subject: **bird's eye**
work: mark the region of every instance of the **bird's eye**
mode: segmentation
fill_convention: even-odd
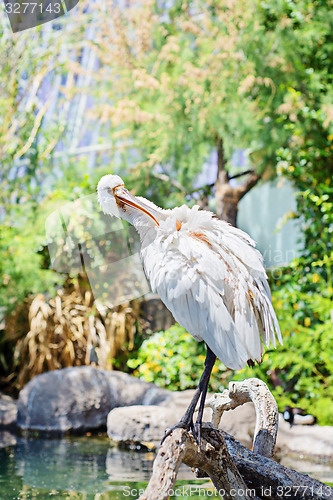
[[[111,188],[107,188],[108,195],[109,194],[113,194],[113,192]]]

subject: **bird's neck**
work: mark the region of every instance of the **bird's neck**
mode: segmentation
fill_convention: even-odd
[[[122,217],[124,218],[134,226],[139,235],[142,242],[152,242],[156,235],[156,231],[158,228],[160,223],[168,217],[167,211],[161,209],[149,201],[141,197],[137,197],[138,202],[144,210],[142,211],[137,209],[137,208],[126,206],[126,212]]]
[[[147,241],[151,242],[155,237],[156,233],[157,225],[150,217],[143,213],[137,213],[131,217],[130,223],[134,226],[140,237],[141,242]]]

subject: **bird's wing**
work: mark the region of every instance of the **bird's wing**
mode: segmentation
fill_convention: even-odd
[[[256,322],[264,343],[268,348],[270,340],[275,348],[276,346],[275,334],[281,344],[283,343],[279,325],[271,301],[271,294],[267,279],[262,256],[259,251],[254,248],[255,242],[244,232],[222,221],[216,222],[222,229],[219,234],[218,243],[219,248],[214,248],[223,256],[229,255],[235,263],[235,268],[238,268],[239,285],[235,297],[235,306],[237,313],[235,320],[238,330],[246,332],[249,328],[249,324]],[[255,318],[251,317],[254,313]]]
[[[204,340],[224,364],[234,369],[241,369],[245,364],[248,358],[245,348],[239,341],[234,322],[222,298],[223,290],[217,288],[213,279],[209,278],[207,272],[204,278],[205,267],[203,262],[190,263],[183,258],[169,260],[165,258],[156,277],[150,278],[152,288],[157,291],[165,305],[170,309],[177,322],[198,340]]]
[[[228,367],[234,369],[242,369],[248,360],[261,361],[263,349],[260,335],[267,346],[270,338],[275,340],[275,331],[279,332],[276,318],[271,304],[268,286],[261,260],[257,256],[258,252],[245,241],[237,241],[238,235],[230,235],[222,242],[219,230],[213,238],[211,233],[204,232],[177,234],[154,242],[144,250],[143,259],[146,273],[151,283],[152,289],[158,293],[177,321],[191,334],[199,340],[203,339],[220,360]]]

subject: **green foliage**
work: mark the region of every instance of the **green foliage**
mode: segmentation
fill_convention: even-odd
[[[45,220],[60,199],[71,199],[75,193],[67,182],[66,169],[77,172],[70,161],[54,165],[51,153],[61,137],[64,128],[58,115],[45,121],[45,116],[51,105],[49,88],[51,83],[61,77],[66,67],[58,56],[63,50],[63,44],[70,33],[64,28],[63,37],[59,37],[59,31],[50,29],[46,38],[42,27],[37,28],[33,33],[23,32],[17,37],[13,36],[2,5],[0,25],[0,160],[0,297],[1,324],[4,315],[8,315],[16,308],[20,308],[22,303],[29,295],[41,292],[55,294],[55,285],[63,282],[63,277],[49,270],[49,260],[45,246]],[[81,175],[77,175],[75,188],[80,184]],[[58,182],[60,190],[54,189]]]
[[[273,87],[270,80],[260,80],[266,92],[253,99],[245,97],[242,89],[247,78],[254,70],[252,57],[244,57],[244,49],[249,40],[254,40],[258,33],[256,19],[244,0],[236,3],[224,2],[217,3],[198,0],[189,5],[182,3],[172,4],[168,9],[156,3],[140,6],[132,5],[121,13],[121,27],[116,15],[112,20],[112,31],[117,31],[119,36],[113,38],[109,59],[116,79],[102,81],[99,87],[110,96],[108,104],[100,108],[102,115],[110,120],[113,134],[117,137],[130,137],[130,148],[136,148],[137,157],[132,169],[137,181],[148,180],[153,192],[159,188],[158,173],[162,171],[176,183],[170,185],[175,198],[181,185],[182,194],[193,191],[196,178],[219,139],[223,139],[227,159],[236,146],[262,150],[261,131],[263,123],[262,110],[271,98]],[[128,169],[128,156],[125,162]]]
[[[332,172],[330,166],[324,165],[318,170],[312,170],[295,165],[288,165],[286,175],[292,178],[299,190],[296,194],[298,212],[301,217],[300,223],[304,237],[304,248],[301,259],[295,261],[293,265],[295,274],[304,288],[304,290],[313,289],[313,284],[311,284],[311,275],[315,272],[322,276],[326,281],[328,287],[333,287],[333,276],[332,272],[333,258],[333,188],[331,180],[332,176]]]
[[[332,77],[333,67],[331,55],[333,44],[332,30],[333,20],[333,12],[326,2],[302,0],[298,2],[279,0],[280,1],[262,3],[260,12],[261,24],[267,35],[268,40],[276,46],[271,64],[265,68],[265,74],[270,77],[277,83],[275,95],[267,115],[271,137],[271,142],[274,146],[272,160],[275,164],[278,175],[290,178],[297,189],[297,210],[304,236],[305,247],[299,267],[303,267],[298,276],[307,274],[311,269],[303,270],[307,267],[311,268],[314,262],[332,258],[333,244],[333,190],[332,186],[333,158],[333,115],[332,98],[333,94]],[[330,267],[319,263],[314,271],[320,274],[332,284]],[[263,140],[267,144],[266,135]]]
[[[278,83],[273,101],[268,112],[273,147],[272,160],[276,165],[278,175],[290,178],[296,187],[297,212],[304,237],[304,249],[300,258],[293,261],[288,269],[283,270],[280,279],[272,283],[274,303],[284,339],[284,347],[265,355],[263,364],[254,370],[258,377],[264,377],[272,388],[272,381],[282,383],[273,390],[281,410],[285,404],[296,404],[317,416],[319,423],[333,424],[332,379],[333,374],[332,343],[333,278],[332,273],[333,249],[333,190],[332,185],[333,153],[332,62],[331,53],[333,41],[332,34],[333,13],[326,2],[286,2],[282,1],[261,3],[261,23],[267,34],[267,39],[277,47],[270,66],[266,66],[265,73]],[[268,143],[266,135],[263,140]],[[275,64],[280,59],[281,64]]]
[[[55,285],[63,283],[65,277],[49,269],[49,256],[47,246],[48,242],[46,236],[46,222],[49,215],[65,202],[84,194],[90,188],[86,184],[86,180],[77,176],[75,187],[70,183],[66,184],[64,180],[47,195],[43,195],[43,185],[39,186],[39,193],[32,194],[28,187],[26,199],[21,199],[19,203],[8,205],[9,213],[2,219],[0,227],[0,306],[8,313],[31,294],[44,293],[55,294]],[[39,196],[41,200],[37,201]]]
[[[325,283],[316,273],[310,276],[315,289],[308,293],[298,290],[294,283],[294,276],[287,270],[282,284],[275,285],[276,289],[273,294],[273,304],[278,317],[283,337],[284,345],[268,351],[264,354],[262,364],[252,369],[247,368],[240,374],[234,374],[235,379],[243,379],[250,376],[255,376],[265,381],[271,389],[281,412],[285,405],[298,406],[317,417],[319,423],[323,425],[333,425],[333,368],[332,345],[332,325],[331,312],[333,308],[329,290],[325,289]]]
[[[148,382],[153,382],[159,386],[167,388],[171,390],[183,390],[197,387],[204,367],[204,362],[206,355],[206,348],[203,342],[198,343],[185,329],[176,324],[166,331],[156,333],[144,341],[139,349],[136,358],[129,359],[127,363],[130,368],[135,370],[134,374],[142,378]],[[216,391],[221,390],[229,372],[218,360],[213,369],[213,374],[210,381],[210,390]]]
[[[27,203],[22,208],[17,226],[0,225],[0,253],[1,257],[0,262],[0,307],[8,313],[10,312],[29,295],[41,292],[47,292],[54,293],[54,285],[62,279],[44,265],[44,258],[42,252],[45,239],[45,228],[44,221],[39,218],[36,208]]]

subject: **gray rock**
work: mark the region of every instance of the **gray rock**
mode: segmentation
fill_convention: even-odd
[[[107,424],[108,434],[114,441],[128,443],[159,443],[164,434],[165,429],[178,422],[185,411],[193,395],[193,390],[172,393],[124,373],[107,371],[86,366],[53,371],[37,376],[28,383],[20,393],[18,404],[17,425],[22,429],[42,431],[57,433],[80,432],[97,429],[105,429]],[[291,427],[281,418],[277,440],[277,451],[282,450],[284,454],[289,453],[318,457],[333,457],[333,427],[309,426],[295,426]],[[225,412],[222,418],[220,427],[245,445],[251,448],[255,425],[255,410],[250,402],[232,411]],[[16,405],[14,401],[6,397],[0,399],[0,425],[10,425],[15,421]],[[212,410],[206,409],[203,421],[210,421]]]
[[[177,423],[181,418],[185,412],[194,394],[195,390],[188,390],[184,391],[170,393],[170,397],[164,400],[158,405],[144,406],[132,406],[125,408],[115,408],[109,413],[107,423],[107,431],[108,435],[113,442],[120,445],[132,446],[141,445],[150,448],[157,447],[164,435],[166,429]],[[206,409],[204,413],[204,421],[210,421],[211,415],[211,409]]]
[[[163,401],[157,406],[148,406],[144,407],[136,406],[132,406],[125,408],[115,408],[109,413],[107,423],[107,429],[108,435],[114,443],[129,446],[138,444],[153,447],[158,445],[164,435],[165,430],[178,422],[186,410],[194,394],[194,390],[183,391],[171,393],[171,397]],[[226,412],[223,417],[223,421],[221,428],[233,435],[239,440],[246,445],[251,446],[255,424],[255,411],[252,404],[248,404],[238,408],[232,412]],[[203,420],[210,421],[211,417],[211,409],[205,409]]]
[[[157,387],[153,384],[149,384],[127,374],[119,372],[113,372],[87,366],[55,370],[35,377],[20,391],[18,403],[17,426],[22,429],[57,433],[76,432],[82,432],[95,429],[105,429],[107,416],[111,409],[120,406],[158,404],[169,397],[169,391]]]
[[[17,403],[14,399],[9,396],[0,393],[0,429],[15,429],[16,425],[17,411]]]
[[[164,435],[165,429],[178,422],[181,416],[174,407],[170,408],[166,408],[159,406],[132,406],[125,408],[115,408],[109,413],[107,421],[107,431],[108,435],[112,441],[118,444],[129,445],[134,445],[138,444],[153,448],[157,446]]]
[[[332,459],[333,455],[333,427],[314,425],[310,426],[306,425],[295,425],[291,428],[289,423],[285,422],[281,414],[279,417],[279,425],[276,444],[276,455],[282,458],[288,454],[312,457],[315,459]],[[256,419],[254,407],[251,403],[247,403],[231,411],[225,412],[221,420],[220,427],[227,432],[232,435],[243,444],[251,449],[252,445]]]
[[[195,391],[189,390],[185,391],[172,393],[171,397],[163,401],[157,406],[117,408],[111,411],[108,417],[107,431],[109,436],[115,443],[127,445],[147,444],[148,441],[152,446],[157,446],[164,434],[165,429],[178,422],[185,411]],[[290,427],[280,415],[279,428],[277,439],[276,450],[277,456],[289,454],[323,459],[330,459],[333,455],[333,427],[311,426],[296,426]],[[220,428],[233,436],[244,445],[251,448],[253,440],[256,418],[254,407],[252,403],[247,403],[233,410],[225,412],[221,418]],[[206,408],[203,421],[211,421],[211,410]]]
[[[252,403],[247,403],[231,411],[227,411],[223,414],[220,425],[220,428],[232,435],[243,444],[246,446],[251,447],[253,439],[256,420],[256,416],[254,406]],[[159,406],[171,408],[175,408],[180,418],[185,412],[194,394],[195,390],[186,390],[172,393],[171,398],[162,402]],[[203,421],[210,422],[211,420],[212,412],[210,408],[206,408],[203,417]],[[213,394],[208,394],[206,399],[209,399]]]
[[[310,426],[306,425],[295,425],[291,428],[289,423],[285,422],[281,414],[279,417],[279,425],[276,444],[276,455],[282,458],[288,454],[312,457],[315,459],[332,459],[333,455],[333,427],[314,425]],[[247,403],[231,411],[225,412],[221,419],[220,428],[232,435],[244,445],[251,448],[253,440],[256,418],[254,407],[251,403]]]
[[[292,426],[283,419],[282,414],[279,417],[279,428],[277,438],[277,452],[281,451],[283,455],[287,452],[298,455],[309,456],[322,459],[328,459],[332,460],[333,454],[333,426],[324,426],[314,425],[310,426],[306,425],[296,425]]]
[[[15,446],[17,442],[17,438],[16,435],[8,431],[0,431],[0,449],[3,448],[14,446]]]

